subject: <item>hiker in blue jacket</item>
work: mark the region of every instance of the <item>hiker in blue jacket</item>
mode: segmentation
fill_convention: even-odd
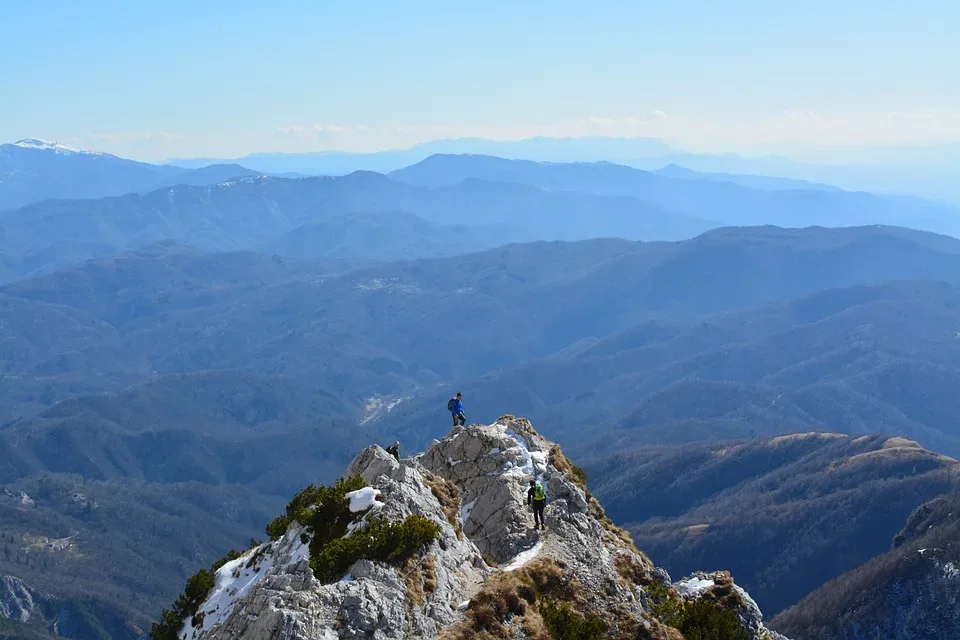
[[[461,425],[465,425],[465,418],[462,399],[462,393],[458,393],[455,397],[449,398],[447,406],[453,417],[453,426]]]

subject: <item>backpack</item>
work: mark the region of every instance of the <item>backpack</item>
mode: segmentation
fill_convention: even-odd
[[[536,482],[534,490],[534,500],[541,501],[546,499],[545,491],[543,487],[540,482]]]
[[[456,400],[453,396],[448,400],[447,409],[447,410],[452,412],[454,407]]]

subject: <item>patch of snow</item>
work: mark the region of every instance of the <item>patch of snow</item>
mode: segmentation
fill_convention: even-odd
[[[707,590],[715,585],[714,581],[710,579],[706,579],[698,577],[693,577],[687,580],[677,583],[676,588],[680,595],[690,597],[697,597]]]
[[[546,453],[538,451],[530,451],[524,438],[503,424],[496,425],[503,434],[514,440],[516,445],[506,451],[515,452],[516,456],[515,460],[505,462],[502,476],[511,476],[528,478],[542,475],[546,469]]]
[[[361,489],[347,493],[346,496],[350,502],[349,508],[352,513],[356,513],[367,510],[376,506],[383,505],[375,499],[380,495],[380,491],[372,487],[365,487]]]
[[[504,567],[504,571],[513,571],[525,565],[539,555],[543,547],[543,541],[538,541],[533,547],[518,554],[508,565]]]
[[[471,601],[467,600],[462,602],[457,606],[457,611],[465,611],[469,606],[470,602]]]
[[[295,533],[296,537],[296,541],[290,552],[290,564],[295,564],[304,559],[309,559],[309,544],[310,542],[309,537],[306,542],[302,542],[302,530],[299,530]]]
[[[460,519],[461,523],[466,523],[475,504],[477,500],[474,500],[467,503],[461,505],[460,512]]]
[[[349,582],[354,580],[353,576],[348,572],[348,573],[343,576],[339,581],[340,582]]]
[[[179,636],[189,640],[196,640],[197,636],[224,621],[233,611],[238,601],[244,597],[257,583],[264,574],[272,568],[274,561],[274,553],[262,553],[258,563],[252,567],[246,566],[251,557],[264,549],[264,545],[260,545],[240,557],[225,564],[216,572],[214,589],[198,611],[204,613],[202,626],[194,628],[188,618]],[[278,541],[266,545],[274,551],[278,545]]]
[[[494,447],[489,450],[488,455],[496,455],[500,453],[501,451],[498,447]]]
[[[460,460],[453,460],[450,456],[449,458],[448,456],[447,461],[450,466],[455,466],[459,464],[463,462]]]

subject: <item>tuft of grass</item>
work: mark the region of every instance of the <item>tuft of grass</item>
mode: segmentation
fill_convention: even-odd
[[[585,471],[581,468],[573,464],[563,453],[559,445],[553,444],[549,451],[549,461],[558,471],[570,477],[575,484],[585,491],[587,488],[587,476]]]
[[[441,505],[444,514],[447,520],[454,528],[459,539],[463,539],[463,535],[459,520],[460,498],[458,489],[453,483],[441,477],[426,472],[424,476],[425,484],[430,487],[432,493]]]

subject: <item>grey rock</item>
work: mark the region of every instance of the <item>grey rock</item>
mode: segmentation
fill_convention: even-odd
[[[440,536],[419,559],[402,568],[361,559],[337,582],[322,585],[309,568],[303,528],[295,522],[281,539],[262,546],[218,570],[216,590],[201,607],[203,621],[196,629],[188,621],[181,636],[188,640],[290,640],[438,638],[443,631],[463,619],[470,600],[495,571],[517,571],[547,559],[578,581],[585,604],[615,626],[626,620],[649,629],[651,600],[641,583],[651,579],[669,580],[669,574],[656,568],[591,507],[584,489],[550,462],[552,444],[537,434],[527,421],[507,416],[490,425],[458,426],[419,455],[398,461],[377,445],[366,448],[347,466],[344,476],[358,474],[378,492],[374,513],[394,521],[419,513],[441,526]],[[547,490],[546,531],[536,531],[526,501],[529,479],[539,477]],[[770,639],[754,602],[743,592],[743,621],[755,640]],[[454,484],[460,496],[459,515],[451,523],[452,510],[441,504],[431,487],[441,480]],[[645,580],[629,579],[622,573],[624,564],[645,576]],[[355,526],[361,526],[366,514],[358,514]],[[510,630],[517,637],[524,637],[519,627]],[[485,555],[497,566],[488,566]]]

